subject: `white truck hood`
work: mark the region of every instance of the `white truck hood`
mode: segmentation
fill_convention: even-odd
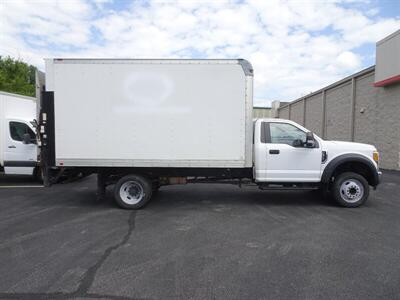
[[[325,139],[324,143],[328,149],[339,149],[344,151],[348,150],[357,151],[376,151],[376,147],[372,145],[368,144],[352,142],[336,141],[326,141]]]
[[[332,159],[338,156],[346,154],[358,154],[362,155],[367,158],[377,166],[376,162],[373,159],[373,151],[377,151],[375,146],[369,144],[357,143],[353,142],[333,141],[323,141],[322,149],[328,152],[328,157]]]

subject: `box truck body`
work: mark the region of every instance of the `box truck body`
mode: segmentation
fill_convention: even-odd
[[[46,91],[54,92],[55,165],[60,166],[134,167],[177,167],[252,168],[252,90],[253,84],[249,64],[242,60],[151,60],[53,59],[46,61]]]
[[[5,174],[33,175],[37,162],[37,157],[38,151],[35,136],[36,136],[33,122],[36,117],[36,98],[19,95],[0,91],[0,167]],[[31,143],[24,143],[23,135],[27,133],[31,136]]]

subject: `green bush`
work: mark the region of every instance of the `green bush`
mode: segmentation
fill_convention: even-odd
[[[3,91],[18,94],[29,96],[35,96],[35,74],[36,68],[20,60],[16,60],[10,57],[0,57],[0,91]]]

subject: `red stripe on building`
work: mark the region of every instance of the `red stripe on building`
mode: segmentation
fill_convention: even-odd
[[[397,76],[394,76],[384,80],[376,82],[374,84],[375,87],[381,87],[398,82],[400,82],[400,75],[395,75]]]

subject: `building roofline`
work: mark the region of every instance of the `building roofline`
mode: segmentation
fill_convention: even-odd
[[[278,108],[280,109],[284,108],[308,98],[309,98],[322,92],[325,90],[331,89],[337,86],[341,85],[354,78],[360,77],[366,74],[373,72],[375,69],[375,65],[374,65],[353,74],[333,83],[320,89],[316,91],[306,95],[286,104]]]
[[[0,94],[4,95],[9,96],[15,97],[22,98],[29,100],[35,101],[38,100],[34,97],[27,96],[13,93],[6,92],[4,91],[0,91]]]
[[[391,39],[400,34],[400,29],[396,31],[382,39],[377,42],[376,41],[376,45],[379,45]]]

